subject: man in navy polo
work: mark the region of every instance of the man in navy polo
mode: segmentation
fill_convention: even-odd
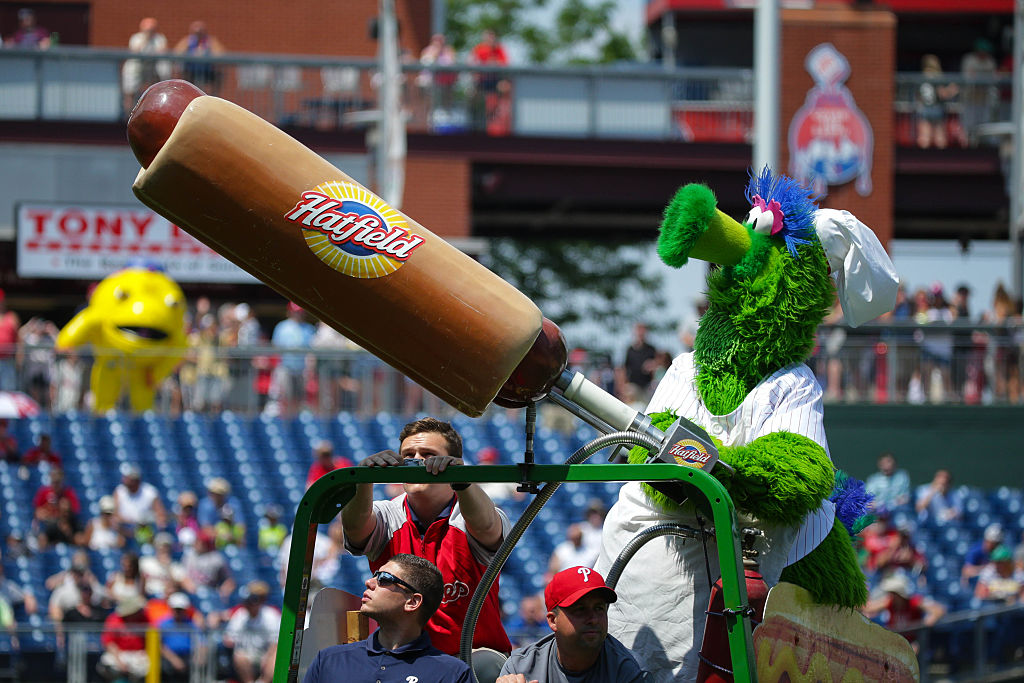
[[[418,681],[444,683],[470,683],[472,679],[468,665],[455,657],[445,654],[431,645],[425,626],[440,604],[443,596],[444,583],[440,572],[434,564],[423,558],[408,554],[399,554],[392,557],[365,582],[367,589],[362,596],[360,612],[377,621],[379,628],[364,641],[328,647],[318,653],[306,673],[304,683],[332,683],[336,681],[375,681],[379,683]]]

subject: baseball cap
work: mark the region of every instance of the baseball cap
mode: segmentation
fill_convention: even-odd
[[[550,611],[555,607],[565,607],[573,604],[586,595],[594,591],[601,591],[607,602],[612,603],[617,602],[617,594],[605,584],[604,578],[596,571],[588,567],[577,566],[562,570],[555,575],[545,589],[544,594],[546,607]]]
[[[135,479],[141,478],[141,473],[139,468],[135,465],[128,463],[123,463],[120,467],[120,473],[124,478]]]
[[[893,574],[883,579],[880,585],[882,591],[895,593],[908,600],[913,593],[913,590],[910,581],[906,575],[902,574]]]
[[[478,451],[477,456],[477,460],[479,464],[496,464],[499,460],[499,453],[498,449],[492,446],[487,446]]]
[[[101,512],[113,512],[116,508],[116,504],[113,497],[109,495],[105,495],[100,498],[99,503],[99,508]]]
[[[1001,545],[992,550],[990,557],[990,561],[994,562],[998,562],[1012,560],[1012,552],[1006,547]]]
[[[221,477],[215,477],[208,480],[207,487],[208,491],[218,494],[223,494],[225,495],[229,493],[231,488],[229,482],[225,479]]]
[[[984,535],[984,540],[992,542],[1001,542],[1003,539],[1003,532],[1002,527],[998,524],[994,523],[985,528]]]
[[[123,596],[116,606],[114,611],[120,616],[126,616],[134,614],[144,609],[147,603],[142,596],[136,593],[130,593]]]
[[[185,594],[181,592],[174,592],[168,599],[168,606],[172,609],[188,609],[191,604],[189,597]]]

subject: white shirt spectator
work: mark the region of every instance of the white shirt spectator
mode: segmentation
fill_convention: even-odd
[[[234,644],[235,649],[254,655],[261,656],[273,645],[277,643],[279,633],[281,616],[280,612],[276,609],[267,605],[262,605],[256,617],[252,617],[244,606],[236,610],[229,620],[225,628],[225,634],[230,637]]]
[[[155,520],[154,506],[159,497],[159,493],[155,486],[147,482],[141,482],[136,492],[132,493],[123,483],[115,487],[114,496],[117,507],[117,514],[123,522],[133,525],[148,524],[153,524]]]

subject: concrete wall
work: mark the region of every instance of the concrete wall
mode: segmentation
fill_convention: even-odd
[[[945,468],[952,472],[955,483],[993,489],[1002,486],[1024,488],[1024,411],[1020,406],[986,407],[944,405],[910,406],[854,406],[830,405],[825,408],[825,425],[833,463],[862,480],[875,471],[877,456],[886,451],[893,453],[900,467],[907,470],[914,486],[930,482],[936,469]]]

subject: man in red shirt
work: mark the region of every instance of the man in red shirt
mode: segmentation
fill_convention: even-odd
[[[150,624],[145,611],[146,603],[140,594],[126,594],[117,604],[114,612],[107,617],[100,640],[104,651],[96,668],[105,679],[113,681],[120,679],[140,680],[146,677],[151,662],[145,648],[145,628]]]
[[[313,452],[313,462],[308,471],[306,483],[307,490],[317,479],[336,469],[352,466],[352,462],[349,459],[342,456],[334,456],[333,451],[333,446],[330,441],[322,440],[315,445]]]
[[[448,654],[458,655],[462,627],[470,601],[492,557],[511,527],[509,519],[476,484],[404,484],[404,493],[391,500],[373,501],[372,484],[360,484],[353,499],[341,510],[347,548],[353,555],[366,555],[372,570],[376,571],[396,554],[409,553],[428,559],[440,569],[445,584],[442,604],[425,627],[435,647]],[[427,471],[436,474],[453,465],[462,465],[462,439],[450,424],[431,418],[425,418],[406,425],[400,434],[400,453],[384,451],[363,459],[360,466],[401,466],[404,459],[420,460]],[[497,580],[484,601],[473,640],[473,647],[485,647],[506,653],[513,649],[502,624]]]
[[[50,435],[46,433],[42,433],[39,437],[38,445],[32,448],[23,455],[22,462],[26,465],[37,465],[41,462],[47,462],[58,468],[62,468],[62,461],[61,456],[52,449],[52,444]]]
[[[499,72],[477,72],[476,77],[478,97],[474,106],[476,118],[484,117],[482,121],[478,120],[476,125],[484,125],[490,135],[506,135],[511,124],[510,93],[510,82],[502,77]],[[469,60],[471,64],[482,66],[494,66],[501,67],[508,66],[509,60],[505,50],[492,30],[485,30],[482,34],[481,42],[472,49]]]
[[[508,66],[508,58],[503,46],[497,41],[495,33],[491,30],[486,30],[482,32],[481,42],[472,49],[471,56],[471,63],[479,65]]]
[[[864,615],[870,618],[879,620],[888,630],[897,630],[921,622],[925,626],[933,626],[945,613],[945,608],[935,601],[915,591],[914,586],[910,578],[904,574],[898,572],[889,575],[879,583],[879,588],[884,594],[868,601],[863,610]],[[916,653],[919,648],[916,631],[909,631],[902,634],[913,646]]]
[[[39,487],[33,499],[34,516],[37,521],[42,522],[53,521],[57,519],[59,510],[59,501],[66,498],[70,502],[72,512],[77,516],[81,511],[81,504],[75,491],[64,484],[64,473],[62,469],[54,467],[50,472],[50,485]]]

